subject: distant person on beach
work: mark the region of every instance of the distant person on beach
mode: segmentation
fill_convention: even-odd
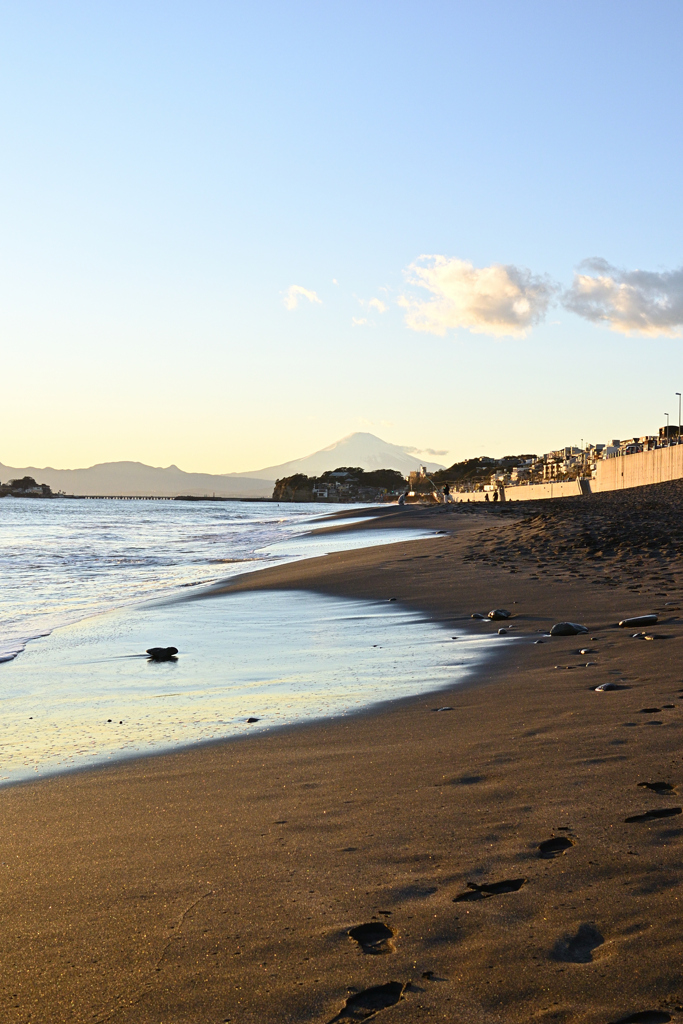
[[[403,493],[399,496],[398,501],[398,506],[402,506],[406,504],[407,493]]]
[[[493,497],[493,501],[494,503],[498,501],[499,497],[499,495],[497,491],[495,491]]]
[[[487,502],[489,502],[489,496],[488,491],[485,495],[485,499],[483,499]]]
[[[450,488],[448,483],[446,483],[443,488],[443,497],[444,503],[449,503],[450,499]]]

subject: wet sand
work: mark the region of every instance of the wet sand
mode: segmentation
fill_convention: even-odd
[[[402,602],[462,629],[496,632],[500,624],[472,621],[469,615],[499,606],[511,610],[512,636],[474,684],[389,704],[376,711],[15,787],[0,792],[3,828],[1,1021],[102,1022],[156,1024],[361,1021],[377,1010],[377,1021],[526,1022],[530,1021],[612,1022],[646,1010],[645,1024],[676,1020],[682,1011],[680,911],[683,894],[683,769],[680,755],[683,678],[679,654],[683,625],[677,548],[647,547],[648,523],[671,522],[675,534],[680,494],[675,485],[607,497],[533,503],[533,507],[388,509],[366,529],[417,525],[446,531],[440,539],[342,553],[240,577],[228,589],[292,588]],[[614,625],[622,616],[659,609],[658,640],[642,641]],[[567,619],[589,625],[590,635],[533,642],[554,622]],[[579,531],[615,539],[596,548],[578,544]],[[539,843],[564,837],[555,856],[540,856]],[[347,933],[366,923],[365,949]],[[662,782],[673,788],[661,793],[640,785]],[[626,822],[662,808],[675,813]],[[596,694],[604,681],[619,688]]]

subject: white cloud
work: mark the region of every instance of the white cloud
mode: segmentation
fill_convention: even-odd
[[[427,289],[432,297],[426,300],[418,296],[401,296],[398,303],[407,310],[405,320],[409,328],[444,336],[449,329],[466,328],[472,332],[501,336],[524,337],[527,329],[543,319],[556,288],[546,277],[533,276],[528,270],[509,265],[494,264],[483,268],[475,268],[471,262],[439,255],[423,256],[408,268],[408,283]]]
[[[382,314],[387,311],[388,307],[381,299],[374,297],[369,300],[362,299],[354,295],[360,305],[366,309],[373,309]]]
[[[297,308],[301,298],[305,298],[312,303],[322,304],[322,303],[316,292],[307,289],[298,285],[292,285],[283,293],[284,297],[283,301],[286,308],[291,311]]]
[[[409,454],[427,455],[436,456],[443,456],[448,454],[449,450],[437,450],[430,448],[421,449],[414,447],[405,447],[404,450]]]
[[[595,258],[583,262],[574,277],[573,285],[562,297],[566,308],[593,322],[607,324],[612,330],[625,334],[636,332],[654,337],[660,335],[681,336],[683,325],[683,268],[669,272],[625,271],[611,265],[603,259]]]
[[[352,326],[358,326],[367,325],[369,321],[365,318],[358,318],[352,317]]]

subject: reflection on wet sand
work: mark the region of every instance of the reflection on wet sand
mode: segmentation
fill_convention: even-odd
[[[443,626],[395,604],[322,596],[300,590],[220,595],[204,601],[170,602],[119,610],[62,629],[28,649],[19,659],[3,667],[0,734],[1,780],[8,782],[222,737],[237,736],[305,720],[347,714],[376,703],[442,687],[464,679],[485,655],[487,641],[453,640]],[[145,652],[151,648],[171,645],[178,648],[178,657],[154,661]]]

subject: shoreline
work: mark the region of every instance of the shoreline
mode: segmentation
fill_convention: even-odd
[[[646,1010],[674,1020],[683,1001],[678,969],[678,894],[682,896],[680,815],[625,824],[627,816],[676,805],[681,796],[638,788],[645,781],[681,786],[681,677],[676,656],[683,630],[671,593],[651,596],[568,576],[566,557],[547,580],[519,557],[513,570],[476,560],[521,518],[463,515],[439,508],[403,513],[449,531],[425,549],[409,541],[278,566],[229,583],[230,591],[295,588],[397,601],[449,622],[502,605],[514,612],[513,625],[527,636],[559,619],[586,621],[597,640],[558,637],[544,644],[506,643],[475,682],[441,692],[451,711],[435,713],[424,694],[359,714],[252,737],[247,745],[224,742],[5,789],[0,793],[7,839],[4,934],[6,971],[21,1012],[2,1007],[7,1021],[39,1017],[49,996],[51,1021],[173,1022],[226,1021],[330,1022],[356,992],[396,980],[402,999],[378,1014],[380,1021],[441,1019],[492,1024],[530,1020],[604,1024]],[[659,604],[661,641],[641,643],[613,625],[622,616],[648,610]],[[373,920],[391,930],[385,955],[366,955],[347,929]],[[468,886],[524,877],[518,890],[479,899]],[[552,836],[566,836],[573,845],[552,860],[539,857],[539,844]],[[596,694],[594,687],[612,680],[622,689]],[[65,976],[62,966],[66,935],[72,968]],[[597,650],[589,659],[574,653],[585,644]],[[468,621],[485,636],[491,625]]]
[[[26,645],[50,635],[56,630],[87,622],[91,619],[124,608],[143,607],[166,600],[183,600],[186,591],[198,588],[210,588],[233,577],[220,577],[220,565],[229,562],[233,567],[233,575],[254,571],[253,564],[258,562],[258,567],[269,567],[266,554],[251,553],[244,558],[241,548],[232,559],[213,559],[207,550],[203,550],[204,560],[186,563],[182,569],[185,578],[183,582],[174,577],[174,566],[167,564],[162,566],[155,588],[118,595],[112,590],[108,600],[93,597],[96,606],[84,607],[54,604],[54,593],[47,596],[47,612],[43,606],[38,617],[26,611],[23,618],[4,627],[8,637],[0,643],[0,665],[12,661],[26,649]],[[278,540],[254,539],[254,552],[266,550],[273,544],[294,543],[294,539],[309,536],[308,523],[319,510],[309,509],[306,518],[291,515],[287,525],[292,531],[283,530]],[[209,582],[205,578],[194,579],[198,572],[213,579]],[[270,524],[265,520],[257,524],[261,530]],[[300,524],[304,527],[299,535],[295,528]],[[104,578],[105,589],[111,579]],[[328,517],[335,514],[329,511]]]
[[[206,604],[182,601],[122,612],[59,632],[24,658],[6,678],[2,725],[3,766],[1,787],[48,778],[76,769],[92,771],[136,758],[158,756],[250,734],[273,734],[283,727],[341,717],[394,700],[435,693],[469,678],[477,665],[492,655],[495,642],[474,638],[469,630],[458,628],[459,642],[454,641],[447,624],[393,603],[338,598],[297,590],[216,595]],[[180,649],[179,662],[154,664],[141,651],[153,636],[174,640]]]

